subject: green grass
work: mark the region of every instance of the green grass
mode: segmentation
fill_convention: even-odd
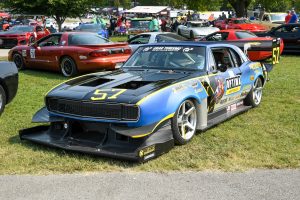
[[[20,73],[19,90],[17,95],[12,103],[8,105],[0,120],[0,174],[40,174],[109,171],[161,171],[176,170],[189,171],[210,170],[237,171],[255,168],[300,168],[300,132],[299,128],[300,104],[299,74],[300,68],[300,57],[292,56],[283,56],[280,64],[275,67],[271,74],[271,80],[264,89],[263,100],[260,106],[221,124],[203,133],[199,134],[188,144],[184,146],[177,146],[168,153],[154,160],[143,164],[139,164],[68,152],[47,147],[19,140],[18,130],[37,125],[31,123],[31,118],[36,111],[43,106],[44,94],[55,85],[66,79],[61,76],[53,73],[27,70]]]

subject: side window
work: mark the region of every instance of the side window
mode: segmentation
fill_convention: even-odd
[[[241,58],[239,54],[233,49],[230,48],[230,52],[232,57],[233,62],[235,66],[236,67],[240,67],[242,64],[243,63]]]
[[[49,46],[58,46],[60,42],[61,36],[59,35],[55,35],[51,36],[47,38],[44,39],[38,43],[38,46],[42,47]]]
[[[216,64],[217,70],[223,71],[220,69],[225,67],[228,69],[235,67],[234,63],[231,56],[230,52],[228,48],[215,48],[211,50]]]
[[[215,59],[211,50],[209,50],[208,55],[208,60],[209,60],[208,64],[209,62],[208,67],[208,71],[212,72],[213,71],[217,70],[217,66],[215,60]]]
[[[207,41],[222,41],[227,40],[229,33],[227,32],[224,32],[220,33],[216,33],[206,38]]]
[[[140,35],[133,38],[129,40],[128,41],[129,44],[148,44],[148,43],[150,39],[150,35],[146,34],[142,35]]]
[[[280,33],[288,33],[292,31],[292,26],[285,26],[281,27],[275,30],[275,32]]]

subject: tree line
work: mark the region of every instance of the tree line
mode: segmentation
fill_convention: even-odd
[[[128,0],[34,0],[7,0],[2,2],[2,7],[7,8],[15,13],[22,14],[42,14],[48,16],[52,16],[56,21],[61,31],[61,26],[67,17],[79,17],[89,12],[94,7],[113,6],[126,8],[130,8],[132,2],[139,2],[140,5],[165,5],[177,8],[181,8],[185,7],[188,9],[200,11],[234,10],[237,16],[241,17],[245,15],[247,9],[259,5],[259,4],[268,11],[278,12],[279,11],[285,11],[294,7],[300,9],[300,0],[138,0],[134,1]]]

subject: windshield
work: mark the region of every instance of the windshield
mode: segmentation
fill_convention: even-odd
[[[209,26],[208,23],[191,23],[190,26],[194,28],[199,27],[205,27]]]
[[[7,31],[9,32],[33,32],[34,27],[32,26],[14,26]]]
[[[251,23],[249,20],[245,19],[241,19],[237,20],[233,20],[233,23],[236,24],[242,24]]]
[[[281,14],[270,14],[272,22],[273,21],[285,21],[285,16],[287,15],[283,13]]]
[[[150,21],[146,20],[148,21],[143,21],[133,20],[130,22],[131,26],[129,27],[134,28],[148,28],[149,26]]]
[[[110,43],[110,41],[102,37],[97,34],[91,34],[86,33],[82,34],[70,34],[69,37],[68,41],[69,45],[97,45],[101,44]]]
[[[256,35],[250,32],[242,31],[237,32],[235,33],[237,38],[240,39],[253,38],[258,37]]]
[[[172,69],[185,70],[198,70],[205,71],[205,47],[198,47],[176,46],[151,46],[149,47],[140,47],[130,58],[122,67],[129,68],[136,67],[145,69],[149,69],[153,68],[158,69],[169,69],[174,70]]]
[[[84,25],[80,25],[78,28],[79,31],[87,31],[87,32],[91,31],[95,32],[99,31],[103,29],[102,25],[98,24],[82,24]]]

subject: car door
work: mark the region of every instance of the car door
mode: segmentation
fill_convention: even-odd
[[[212,48],[209,52],[212,62],[211,68],[209,70],[211,74],[209,77],[209,83],[210,83],[209,87],[206,87],[210,96],[208,104],[208,108],[209,112],[215,112],[234,103],[238,100],[240,92],[241,86],[241,72],[240,68],[236,66],[235,61],[234,61],[229,48],[225,47],[219,48]]]
[[[61,48],[60,43],[61,34],[54,34],[47,36],[39,41],[33,45],[31,47],[28,53],[29,57],[30,57],[28,61],[29,62],[29,66],[33,68],[46,69],[53,69],[57,68],[57,57],[58,53]]]

